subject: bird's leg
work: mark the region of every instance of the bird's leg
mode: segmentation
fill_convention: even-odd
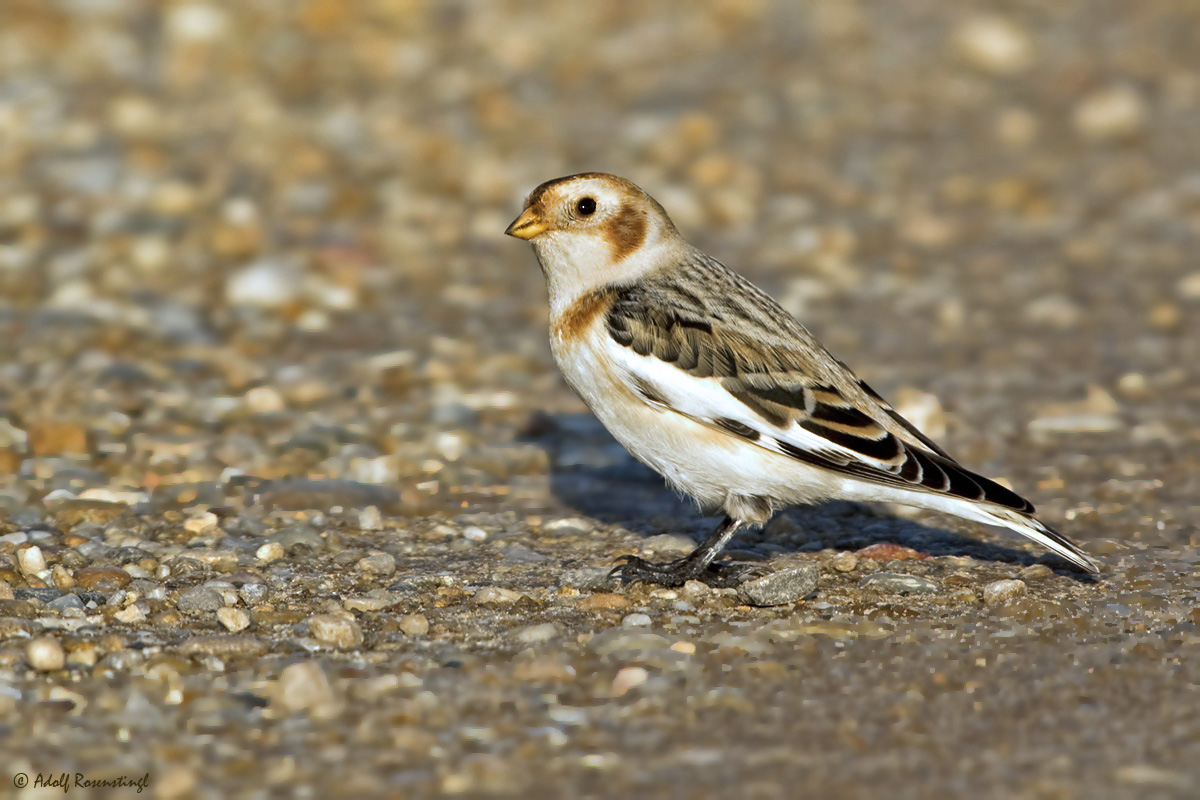
[[[629,582],[642,581],[669,587],[679,586],[690,580],[698,580],[712,586],[723,587],[736,585],[738,577],[752,567],[748,565],[713,565],[713,560],[743,523],[727,516],[713,533],[689,555],[678,560],[657,564],[632,555],[623,557],[621,562],[610,572],[610,576]]]

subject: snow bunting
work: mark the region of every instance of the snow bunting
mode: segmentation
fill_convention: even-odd
[[[628,452],[708,509],[722,509],[727,518],[696,550],[680,560],[657,565],[631,555],[613,571],[616,576],[674,586],[693,578],[727,584],[738,569],[714,565],[712,561],[740,526],[766,523],[774,512],[788,505],[833,499],[892,502],[934,510],[1016,531],[1093,573],[1099,565],[1076,545],[1032,516],[1033,505],[1012,491],[961,466],[834,357],[805,328],[753,284],[684,240],[660,204],[628,180],[602,173],[582,173],[538,185],[505,233],[531,242],[549,289],[552,352],[566,381]]]

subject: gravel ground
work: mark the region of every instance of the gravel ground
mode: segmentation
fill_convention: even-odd
[[[1192,2],[726,2],[697,7],[390,1],[2,0],[0,4],[0,759],[3,789],[21,797],[69,797],[388,796],[1172,798],[1200,793],[1200,577],[1200,260],[1200,6]],[[768,288],[870,382],[969,466],[1007,480],[1107,565],[1092,581],[1017,540],[936,515],[843,504],[796,510],[734,540],[733,556],[762,562],[767,576],[737,590],[612,585],[605,572],[620,554],[677,555],[713,526],[623,453],[559,380],[545,342],[544,286],[528,248],[500,234],[537,182],[587,168],[621,173],[656,195],[689,238]]]

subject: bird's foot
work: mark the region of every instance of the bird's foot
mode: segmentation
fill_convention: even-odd
[[[619,563],[610,571],[609,576],[628,583],[639,581],[669,587],[678,587],[690,580],[696,580],[715,588],[733,588],[748,578],[762,571],[762,565],[730,562],[704,564],[701,560],[687,557],[664,563],[653,563],[636,556],[628,555],[621,558]]]

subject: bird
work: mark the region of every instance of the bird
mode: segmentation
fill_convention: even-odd
[[[504,233],[531,243],[545,279],[549,299],[551,353],[566,382],[628,453],[663,476],[674,489],[693,498],[705,510],[723,512],[723,521],[690,555],[661,564],[626,555],[610,573],[617,580],[675,586],[697,579],[714,586],[735,584],[751,566],[713,562],[732,536],[743,527],[765,524],[776,512],[789,506],[835,500],[896,503],[935,511],[1015,531],[1090,573],[1099,573],[1100,565],[1077,545],[1033,516],[1034,505],[1010,489],[962,466],[835,357],[806,328],[756,285],[685,240],[660,204],[632,182],[608,173],[584,172],[543,182],[528,195],[522,210]]]

